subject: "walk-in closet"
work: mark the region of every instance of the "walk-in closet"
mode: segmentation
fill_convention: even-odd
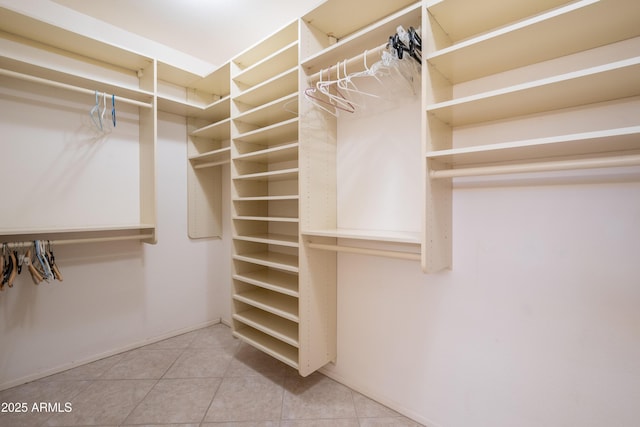
[[[634,0],[395,0],[389,1],[333,0],[219,2],[35,0],[0,0],[0,369],[0,426],[147,426],[178,425],[507,427],[635,426],[640,418],[640,263],[640,3]]]

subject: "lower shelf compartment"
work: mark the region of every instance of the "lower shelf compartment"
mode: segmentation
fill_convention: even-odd
[[[233,335],[251,345],[275,358],[292,367],[298,369],[299,365],[298,360],[298,349],[255,329],[247,326],[233,331]]]
[[[298,279],[297,275],[269,269],[263,269],[259,270],[234,274],[233,279],[241,281],[252,285],[257,286],[297,298],[299,296],[298,289]]]
[[[278,316],[272,314],[259,309],[250,309],[232,315],[235,320],[269,335],[292,346],[297,348],[299,344],[298,339],[298,325],[295,323]]]
[[[297,256],[273,252],[260,252],[258,253],[239,254],[234,255],[234,259],[255,264],[297,273],[299,271],[298,264],[298,258]]]
[[[298,302],[297,298],[292,297],[265,289],[256,287],[255,289],[242,291],[234,294],[233,299],[241,303],[260,309],[289,320],[293,322],[298,322],[299,318],[298,306]],[[242,309],[237,310],[242,312]]]

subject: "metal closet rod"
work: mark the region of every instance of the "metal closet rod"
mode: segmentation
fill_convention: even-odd
[[[388,250],[370,249],[350,246],[323,244],[310,242],[306,245],[312,249],[318,249],[338,252],[362,254],[391,258],[421,261],[421,254],[416,253]]]
[[[85,94],[94,95],[96,91],[89,89],[55,81],[33,76],[12,71],[4,69],[0,69],[0,75],[3,75],[27,81],[41,84],[53,87],[60,88]],[[129,104],[145,108],[152,108],[152,104],[139,101],[123,97],[117,96],[117,101],[123,103]]]
[[[387,43],[385,43],[370,50],[367,50],[349,59],[346,59],[347,71],[349,71],[349,66],[353,66],[355,63],[363,61],[364,58],[373,55],[378,54],[385,49],[386,49]],[[321,73],[323,78],[328,80],[332,69],[338,66],[344,67],[344,59],[337,64],[332,65],[327,68],[324,68],[320,71],[308,77],[307,81],[311,83],[318,81]],[[339,71],[340,75],[344,72],[342,67]],[[368,67],[374,64],[367,63]],[[334,76],[336,73],[334,71]]]
[[[54,240],[44,239],[34,239],[29,241],[11,242],[3,242],[12,248],[17,248],[32,244],[33,240],[40,240],[49,242],[53,245],[59,246],[60,245],[75,244],[109,242],[113,241],[136,240],[144,240],[153,238],[153,233],[148,234],[124,236],[103,237],[71,239]]]
[[[636,155],[627,155],[587,159],[565,160],[558,161],[538,162],[527,164],[499,165],[491,166],[483,166],[455,169],[433,170],[428,174],[433,179],[444,178],[464,177],[518,173],[556,171],[598,168],[633,166],[640,165],[640,154]]]

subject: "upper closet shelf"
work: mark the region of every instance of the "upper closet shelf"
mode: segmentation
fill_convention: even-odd
[[[38,66],[11,59],[0,55],[0,74],[10,77],[42,85],[78,92],[90,94],[97,92],[115,96],[123,99],[119,101],[146,108],[152,108],[153,93],[130,86],[124,85],[119,82],[94,78]]]
[[[434,66],[452,83],[458,83],[555,58],[634,37],[640,35],[640,4],[635,0],[624,0],[617,2],[590,0],[582,0],[534,17],[461,42],[452,46],[437,51],[427,57],[430,64]],[[636,13],[628,13],[632,9]],[[622,1],[628,4],[621,5]]]
[[[508,1],[500,0],[432,0],[426,2],[427,11],[432,19],[436,21],[446,34],[446,38],[453,43],[534,15],[568,3],[567,0],[540,0],[532,1],[512,0]]]
[[[401,25],[405,28],[412,26],[416,28],[420,26],[421,18],[421,3],[418,2],[392,14],[386,18],[368,27],[348,35],[339,38],[337,43],[333,44],[322,50],[303,59],[302,65],[309,75],[317,72],[322,68],[330,66],[373,48],[387,41],[390,35],[395,34],[397,27]],[[367,8],[373,4],[368,3]]]
[[[2,22],[2,30],[51,47],[55,46],[55,50],[69,54],[73,54],[92,59],[126,69],[135,71],[144,69],[153,61],[150,57],[142,55],[81,35],[10,10],[5,8],[0,8],[0,22]]]
[[[217,121],[229,117],[230,105],[230,97],[228,96],[213,102],[207,105],[178,99],[168,96],[158,95],[158,110],[187,117],[191,117],[203,119],[210,121]]]
[[[627,97],[640,95],[640,56],[628,59],[513,86],[434,104],[427,107],[426,111],[451,126],[457,126],[518,116],[589,104]]]
[[[298,42],[296,41],[286,46],[265,58],[261,61],[244,70],[233,78],[234,81],[249,86],[253,86],[271,77],[283,72],[296,66],[298,62]]]
[[[234,97],[234,102],[244,104],[253,107],[258,107],[296,92],[298,87],[298,79],[297,66],[257,85]],[[242,108],[246,111],[250,109]]]
[[[269,57],[281,49],[297,40],[298,34],[298,30],[297,21],[293,21],[267,38],[237,55],[231,61],[237,66],[238,70],[234,73],[234,77],[243,70],[247,70],[254,65]]]

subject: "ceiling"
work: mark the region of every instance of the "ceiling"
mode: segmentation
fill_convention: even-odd
[[[266,36],[300,16],[323,1],[320,0],[131,0],[89,1],[85,0],[51,0],[56,3],[138,35],[157,42],[215,65],[221,64]]]

